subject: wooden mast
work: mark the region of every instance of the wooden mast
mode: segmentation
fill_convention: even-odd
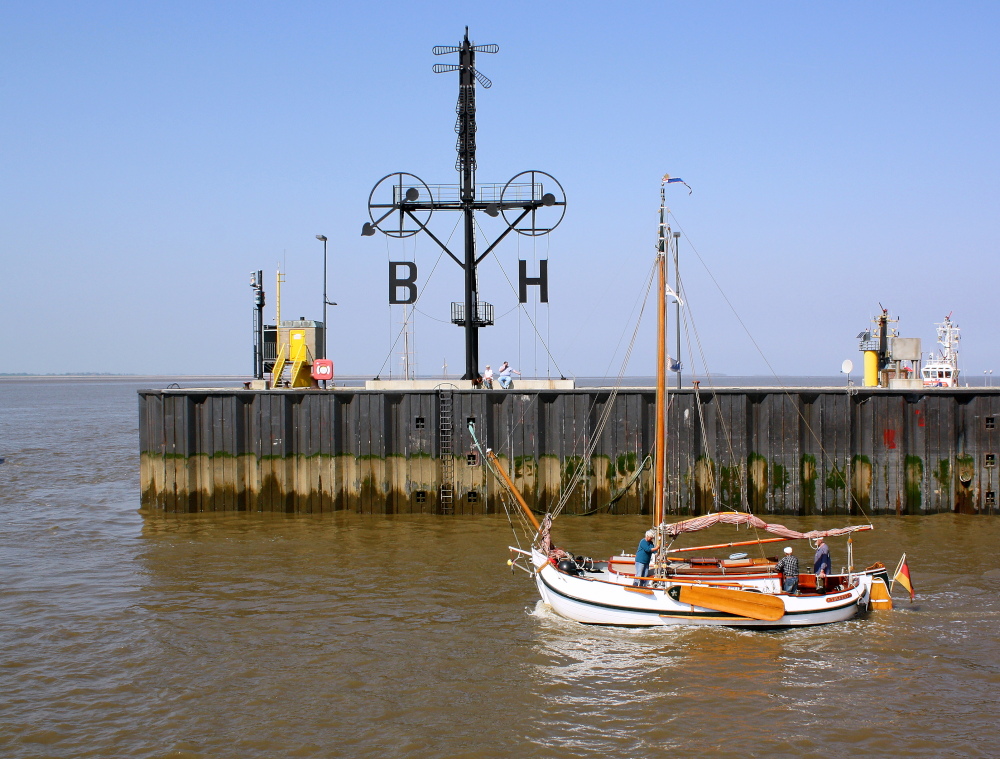
[[[657,377],[655,410],[656,416],[654,471],[654,495],[653,508],[654,526],[658,528],[663,519],[666,446],[665,442],[666,390],[665,368],[666,364],[666,261],[667,229],[665,219],[665,181],[661,186],[661,199],[657,264],[659,281],[657,307],[658,328],[657,339]]]

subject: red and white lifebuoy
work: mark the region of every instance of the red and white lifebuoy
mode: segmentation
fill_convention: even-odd
[[[332,360],[328,359],[316,359],[312,365],[311,375],[314,380],[332,380],[334,376],[334,365]]]

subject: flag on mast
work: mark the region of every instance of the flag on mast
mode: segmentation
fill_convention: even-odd
[[[908,567],[906,560],[906,554],[904,553],[901,558],[890,587],[890,594],[892,589],[897,581],[909,592],[911,604],[914,601],[915,594]]]
[[[683,179],[675,177],[671,177],[669,174],[665,174],[662,180],[663,184],[678,183],[682,184],[688,188],[690,195],[693,191],[692,189]]]

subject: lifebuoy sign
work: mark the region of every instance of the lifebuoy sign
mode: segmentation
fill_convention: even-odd
[[[332,380],[334,376],[334,365],[332,360],[328,359],[317,359],[312,363],[311,375],[314,380]]]

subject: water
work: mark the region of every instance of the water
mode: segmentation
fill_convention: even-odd
[[[686,755],[719,757],[1000,756],[994,702],[1000,679],[998,523],[988,518],[945,516],[876,519],[876,531],[857,539],[858,563],[895,562],[905,549],[918,592],[917,602],[840,625],[783,632],[749,632],[719,629],[629,630],[586,627],[557,618],[539,604],[527,577],[505,566],[512,535],[504,517],[471,518],[247,515],[143,515],[138,512],[137,388],[167,385],[118,381],[0,381],[0,567],[0,757],[584,757]],[[644,520],[602,516],[558,520],[556,541],[593,556],[635,548]],[[843,563],[843,542],[834,541],[834,565]],[[819,525],[815,520],[786,519],[792,527]]]

